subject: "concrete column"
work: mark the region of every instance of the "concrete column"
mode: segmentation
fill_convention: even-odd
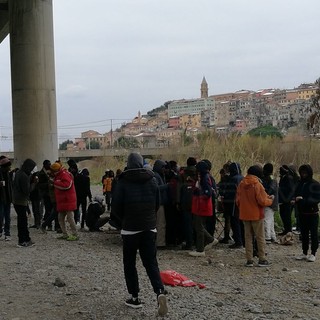
[[[37,163],[37,167],[41,169],[43,160],[48,159],[55,162],[58,158],[57,119],[56,104],[55,75],[52,0],[9,0],[9,18],[11,69],[13,117],[13,128],[14,150],[16,165],[20,165],[26,158],[31,158]]]

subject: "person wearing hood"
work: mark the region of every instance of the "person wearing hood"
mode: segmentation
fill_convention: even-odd
[[[168,186],[165,179],[165,172],[166,162],[158,159],[154,162],[153,171],[160,190],[160,204],[157,213],[157,245],[158,249],[166,249],[166,225],[165,210],[164,206],[168,204]]]
[[[292,214],[294,197],[295,189],[295,184],[292,172],[287,165],[282,165],[279,170],[280,175],[279,186],[279,193],[278,197],[279,201],[279,211],[280,215],[283,225],[283,231],[278,235],[284,235],[288,233],[288,232],[292,232],[292,222],[291,218]]]
[[[316,259],[316,253],[319,245],[318,240],[319,209],[318,204],[320,201],[320,183],[313,178],[313,170],[311,166],[307,164],[304,164],[299,167],[300,182],[298,184],[295,193],[295,201],[298,208],[302,245],[302,254],[296,257],[297,260],[306,260],[313,263]],[[308,256],[309,244],[309,234],[311,239],[311,254]]]
[[[258,265],[262,267],[270,265],[266,259],[265,252],[264,214],[263,207],[271,206],[275,195],[268,195],[263,186],[260,179],[262,176],[262,168],[258,165],[254,165],[249,168],[245,177],[239,184],[236,194],[236,200],[239,210],[239,218],[244,222],[245,238],[245,248],[247,261],[246,266],[251,267],[253,266],[253,237],[255,236],[257,243],[259,260]]]
[[[31,190],[31,186],[30,177],[32,172],[36,166],[36,163],[31,159],[26,159],[23,163],[21,167],[16,173],[13,182],[13,201],[14,208],[17,214],[18,241],[18,247],[24,248],[25,247],[30,247],[34,245],[34,242],[32,242],[29,234],[27,213],[28,207],[28,203]]]
[[[189,157],[187,160],[187,166],[181,171],[178,189],[179,208],[181,213],[183,234],[184,239],[185,243],[181,247],[182,250],[192,250],[194,239],[193,235],[192,210],[192,196],[193,192],[197,179],[197,173],[196,166],[197,162],[194,157]]]
[[[241,173],[241,169],[240,164],[236,162],[232,162],[229,166],[229,175],[224,185],[224,189],[220,191],[223,203],[224,211],[224,215],[229,216],[230,218],[230,222],[234,243],[229,246],[230,250],[231,249],[243,248],[243,227],[239,218],[239,211],[235,200],[236,198],[236,191],[239,184],[243,178]],[[224,237],[225,241],[224,243],[228,243],[229,235],[225,233]]]
[[[196,167],[198,175],[198,179],[195,185],[194,192],[193,190],[192,204],[193,224],[196,235],[196,242],[195,240],[196,247],[196,251],[190,251],[189,254],[194,257],[201,257],[205,256],[205,250],[211,249],[213,245],[217,245],[218,241],[207,231],[206,226],[207,218],[213,216],[212,197],[213,191],[212,187],[212,182],[209,174],[209,170],[208,163],[204,161],[201,161],[197,163]]]
[[[10,173],[11,166],[11,162],[6,156],[1,156],[0,159],[0,239],[2,238],[2,234],[4,231],[5,241],[10,241],[11,239],[10,229],[11,225],[10,209],[12,201],[12,181]]]
[[[128,292],[132,297],[124,302],[128,306],[134,308],[141,308],[142,304],[138,296],[140,290],[137,270],[136,265],[136,256],[138,251],[154,291],[157,296],[158,308],[158,315],[163,316],[168,312],[167,301],[163,284],[161,278],[156,255],[157,251],[156,243],[157,233],[156,225],[157,213],[160,203],[160,193],[158,184],[153,171],[143,168],[143,159],[141,155],[137,153],[132,153],[128,156],[127,167],[125,171],[121,174],[115,189],[112,204],[112,209],[114,213],[119,219],[121,223],[121,233],[123,241],[123,256],[124,274]]]

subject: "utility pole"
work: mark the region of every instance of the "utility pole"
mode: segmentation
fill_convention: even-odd
[[[111,131],[110,138],[111,148],[113,148],[113,136],[112,123],[113,119],[110,119],[111,123]]]

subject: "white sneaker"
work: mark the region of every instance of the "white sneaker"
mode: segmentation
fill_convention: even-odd
[[[159,294],[157,298],[158,302],[158,315],[162,317],[166,315],[168,312],[167,299],[165,295],[163,294]]]
[[[205,252],[203,251],[204,252],[194,251],[190,251],[189,254],[190,256],[197,257],[205,257]]]
[[[204,250],[208,250],[213,249],[211,248],[219,243],[219,240],[214,238],[214,239],[211,243],[207,244],[204,248]]]
[[[11,241],[11,237],[9,236],[5,236],[5,241]]]
[[[107,222],[107,223],[100,228],[104,231],[117,231],[117,228],[116,228],[112,226]]]
[[[315,262],[316,258],[313,254],[309,254],[311,255],[308,255],[306,259],[307,259],[308,262]]]
[[[294,258],[297,260],[307,260],[307,255],[303,254],[299,255],[298,255]]]

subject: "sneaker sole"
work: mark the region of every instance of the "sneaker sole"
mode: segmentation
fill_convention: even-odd
[[[158,314],[160,316],[164,316],[168,313],[167,300],[166,296],[164,294],[160,294],[158,297],[158,305],[159,303]]]
[[[135,309],[142,308],[142,304],[138,305],[135,305],[125,302],[126,307],[127,306]]]

